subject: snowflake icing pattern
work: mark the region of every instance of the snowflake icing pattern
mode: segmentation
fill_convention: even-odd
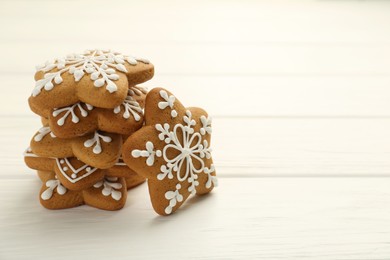
[[[210,169],[205,167],[204,158],[211,159],[211,149],[206,139],[202,141],[203,133],[195,132],[193,127],[197,124],[193,118],[191,113],[188,109],[183,117],[184,124],[176,124],[171,130],[169,124],[165,123],[164,125],[158,124],[154,125],[160,133],[158,138],[166,143],[162,150],[155,150],[152,142],[148,141],[146,144],[146,150],[133,150],[132,155],[134,158],[143,157],[147,158],[147,166],[153,166],[155,157],[162,157],[166,163],[160,167],[160,172],[157,176],[157,180],[164,180],[165,178],[172,179],[176,176],[179,182],[176,186],[176,190],[165,192],[165,198],[169,201],[169,205],[165,209],[165,213],[171,214],[173,209],[177,202],[181,202],[183,198],[180,192],[181,187],[180,183],[187,180],[190,185],[187,190],[193,195],[197,192],[195,188],[199,185],[198,178],[198,174],[203,173],[208,175],[207,188],[211,188],[211,183],[217,187],[217,182],[216,177],[210,174],[215,170],[212,164]],[[168,151],[172,149],[176,151],[176,157],[168,157]],[[198,166],[194,165],[194,161],[199,161]],[[208,127],[212,128],[209,124]]]
[[[90,78],[94,83],[95,87],[99,88],[105,85],[107,90],[111,93],[117,91],[117,86],[114,81],[119,79],[118,71],[126,73],[128,72],[124,64],[127,63],[134,66],[140,62],[148,64],[148,60],[131,56],[124,55],[117,52],[98,50],[89,50],[81,54],[73,54],[69,55],[64,58],[60,58],[47,62],[43,65],[37,66],[37,71],[41,71],[45,72],[44,77],[37,81],[31,96],[38,96],[43,89],[49,91],[54,88],[54,84],[61,84],[63,80],[61,76],[63,73],[67,72],[73,75],[76,82],[80,81],[86,73],[90,74]],[[48,72],[55,69],[58,71],[52,72]]]

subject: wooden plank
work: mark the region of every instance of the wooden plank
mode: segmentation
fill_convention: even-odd
[[[390,17],[387,12],[390,8],[390,2],[364,2],[357,4],[327,1],[319,2],[301,1],[294,4],[284,1],[275,3],[260,1],[244,2],[235,0],[225,4],[194,1],[183,4],[175,1],[161,3],[157,1],[145,2],[120,1],[117,5],[92,4],[88,1],[78,2],[78,8],[62,6],[55,2],[39,1],[3,1],[0,12],[1,48],[3,52],[0,72],[4,74],[17,72],[32,73],[34,66],[49,59],[88,48],[112,48],[123,52],[147,57],[156,64],[159,75],[304,75],[390,75],[390,36],[389,31]],[[96,17],[104,17],[104,19],[86,20],[85,12],[87,8]],[[22,62],[14,57],[24,57]],[[67,20],[67,26],[63,26],[63,20]],[[67,18],[72,12],[72,19]]]
[[[390,5],[387,1],[245,1],[210,2],[206,0],[181,2],[173,0],[163,1],[116,1],[110,5],[103,1],[78,1],[77,6],[61,2],[8,0],[0,2],[0,38],[2,42],[23,42],[54,45],[60,43],[72,44],[76,38],[78,44],[89,43],[89,45],[104,44],[108,46],[116,42],[128,43],[201,42],[206,43],[247,42],[291,42],[352,43],[361,42],[365,43],[390,42],[389,26],[390,20],[388,13]],[[86,9],[90,15],[86,15]]]
[[[276,116],[280,117],[313,116],[340,116],[344,117],[349,116],[355,117],[360,116],[390,116],[390,104],[387,98],[390,94],[390,77],[369,77],[365,76],[351,77],[270,77],[216,76],[166,76],[156,75],[154,79],[144,84],[150,88],[158,86],[167,88],[174,93],[185,105],[203,107],[216,116]],[[23,74],[19,76],[8,75],[3,76],[3,83],[9,90],[6,95],[0,95],[0,115],[25,115],[30,114],[27,100],[35,83],[31,75]]]
[[[103,45],[94,43],[64,42],[59,40],[54,43],[30,43],[27,49],[24,42],[1,43],[0,47],[3,51],[2,60],[0,64],[0,70],[2,74],[9,74],[13,75],[22,73],[32,75],[36,66],[56,57],[61,57],[69,53],[79,52],[89,48],[97,48],[107,46],[114,50],[147,58],[151,60],[156,66],[156,75],[191,75],[250,76],[350,76],[367,75],[390,76],[390,44],[346,44],[342,45],[326,44],[236,44],[224,43],[212,44],[208,43],[204,44],[189,43],[185,44],[149,44],[143,43],[129,44],[118,41],[108,42]],[[19,57],[23,57],[23,61],[14,58],[17,52]]]
[[[390,162],[388,158],[390,143],[390,119],[367,119],[299,118],[288,119],[284,118],[239,118],[227,119],[216,119],[214,125],[214,157],[222,173],[228,175],[240,176],[242,174],[262,176],[346,176],[361,176],[390,175]]]
[[[213,122],[213,138],[212,142],[213,156],[219,175],[228,177],[265,176],[321,176],[364,176],[368,177],[383,176],[390,176],[390,162],[388,156],[390,149],[390,119],[353,118],[349,119],[321,118],[215,118]],[[22,153],[28,145],[31,137],[39,127],[39,120],[35,117],[3,117],[0,124],[0,140],[2,147],[0,154],[0,164],[3,168],[0,172],[0,179],[28,179],[33,171],[28,169],[23,162]]]
[[[387,259],[390,254],[390,211],[388,206],[390,202],[390,179],[332,178],[293,178],[277,179],[273,178],[231,179],[220,178],[220,185],[211,195],[191,200],[174,215],[167,217],[159,217],[151,210],[146,184],[129,192],[127,206],[119,212],[101,211],[84,206],[74,209],[58,211],[49,211],[42,208],[37,199],[37,193],[40,187],[39,182],[30,180],[0,181],[0,258],[5,260],[22,259],[84,259],[92,255],[96,259],[206,259],[363,259]]]

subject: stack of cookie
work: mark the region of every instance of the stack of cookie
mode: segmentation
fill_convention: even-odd
[[[149,61],[111,51],[94,50],[57,59],[38,67],[35,75],[36,85],[29,99],[29,104],[32,111],[40,116],[43,125],[33,136],[29,147],[25,153],[25,162],[29,167],[38,171],[38,175],[43,182],[40,194],[40,201],[43,206],[50,209],[69,208],[84,204],[107,210],[117,210],[124,206],[127,196],[127,189],[135,186],[143,182],[145,178],[138,175],[124,164],[121,155],[122,144],[128,137],[143,126],[144,122],[143,110],[145,97],[147,93],[146,89],[136,85],[151,79],[154,73],[154,67]]]

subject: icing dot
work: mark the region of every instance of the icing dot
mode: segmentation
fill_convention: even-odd
[[[171,115],[173,118],[177,116],[178,114],[176,110],[172,110],[171,113]]]
[[[87,172],[91,171],[91,169],[92,168],[88,167],[86,169]]]
[[[63,164],[64,162],[63,158],[62,160],[61,158],[60,163]]]
[[[68,167],[63,167],[63,170],[66,171],[68,170]]]
[[[77,177],[77,176],[74,172],[71,176],[73,179]]]

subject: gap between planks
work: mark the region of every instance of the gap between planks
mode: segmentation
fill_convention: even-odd
[[[389,223],[390,211],[388,206],[390,202],[389,179],[344,178],[336,179],[291,179],[264,179],[256,181],[249,179],[222,179],[219,186],[210,195],[192,198],[171,217],[158,217],[151,207],[146,184],[129,191],[128,200],[125,208],[117,212],[100,211],[86,206],[60,211],[49,211],[41,207],[37,199],[39,189],[42,184],[38,181],[0,181],[0,259],[81,259],[94,254],[95,259],[110,259],[115,251],[115,259],[172,259],[172,255],[179,259],[304,259],[387,259],[390,254],[390,227]]]

